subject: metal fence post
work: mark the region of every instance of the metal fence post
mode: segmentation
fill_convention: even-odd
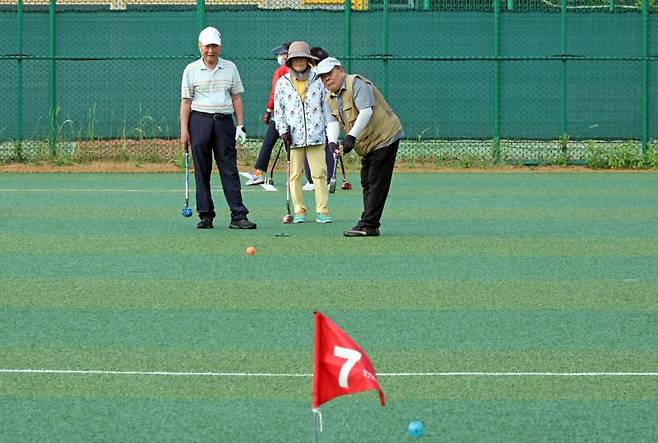
[[[567,142],[568,144],[567,111],[568,113],[567,104],[568,95],[567,70],[567,0],[562,0],[561,13],[561,53],[562,59],[561,63],[562,67],[561,78],[561,144],[563,152],[566,156]]]
[[[642,87],[642,153],[646,158],[648,145],[649,131],[649,31],[649,0],[642,0],[642,7]]]
[[[197,21],[197,32],[199,32],[205,28],[205,0],[197,0],[196,5],[197,3],[197,11],[196,9],[197,15],[196,17]]]
[[[383,80],[381,92],[385,98],[388,98],[389,70],[389,62],[388,58],[389,54],[389,17],[388,12],[389,4],[389,0],[383,0],[383,69]]]
[[[22,159],[22,141],[23,137],[22,122],[22,103],[23,81],[23,62],[22,58],[23,48],[23,0],[18,0],[17,5],[17,70],[16,113],[16,137],[15,150],[16,156],[19,161]]]
[[[493,159],[495,163],[499,163],[500,159],[500,135],[501,123],[500,125],[501,101],[500,93],[501,85],[501,62],[500,58],[501,54],[500,45],[500,18],[501,0],[494,0],[494,25],[493,48],[495,60],[494,62],[493,103],[494,107],[493,112]]]
[[[55,155],[55,150],[57,133],[56,112],[57,114],[56,103],[56,44],[56,0],[49,0],[49,133],[48,138],[51,155]]]
[[[342,63],[347,73],[351,73],[351,0],[345,0],[344,5],[344,9],[343,50],[343,59]]]

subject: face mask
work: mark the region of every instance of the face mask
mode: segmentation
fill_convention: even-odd
[[[277,57],[277,61],[280,66],[283,66],[285,63],[285,59],[282,55],[278,55]]]

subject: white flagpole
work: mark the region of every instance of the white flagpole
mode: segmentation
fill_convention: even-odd
[[[322,416],[321,412],[319,408],[312,408],[313,415],[312,418],[312,428],[313,426],[312,441],[313,443],[317,443],[319,436],[317,432],[319,423],[319,433],[322,433]]]

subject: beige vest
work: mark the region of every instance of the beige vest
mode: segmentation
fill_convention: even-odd
[[[325,99],[330,108],[332,114],[339,122],[345,134],[351,130],[358,116],[358,110],[354,104],[353,89],[354,78],[358,78],[372,86],[375,100],[372,117],[366,127],[356,139],[355,150],[358,155],[363,156],[382,146],[402,129],[399,119],[387,103],[382,95],[374,85],[367,78],[353,74],[345,76],[345,89],[339,92],[342,98],[342,115],[338,110],[338,96],[334,94],[327,94]]]

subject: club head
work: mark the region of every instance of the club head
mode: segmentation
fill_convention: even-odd
[[[282,221],[284,224],[288,224],[292,223],[293,219],[293,218],[292,214],[287,214],[283,216]]]
[[[335,193],[336,187],[336,180],[335,178],[331,178],[329,186],[329,193],[331,193],[331,194]]]
[[[341,187],[344,190],[351,190],[352,188],[352,184],[349,182],[344,182]]]
[[[185,207],[181,212],[181,214],[185,217],[191,217],[193,213],[192,209],[188,207]]]

